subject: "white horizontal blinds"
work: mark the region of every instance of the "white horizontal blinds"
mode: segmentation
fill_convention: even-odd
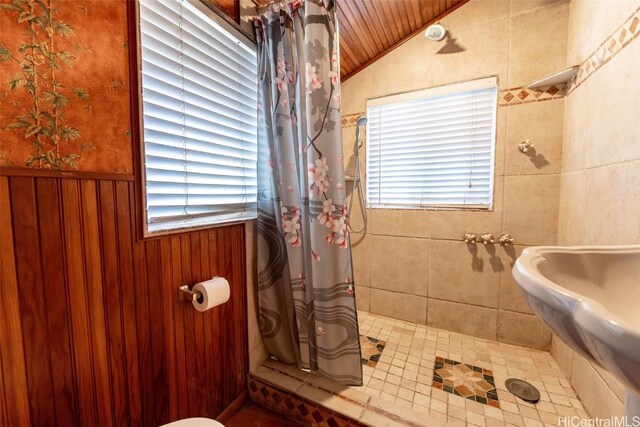
[[[147,216],[150,231],[237,220],[255,217],[257,193],[257,66],[255,53],[228,30],[186,0],[140,0],[140,7],[144,133],[147,195]]]
[[[493,151],[495,136],[497,89],[495,79],[485,79],[474,84],[467,83],[369,101],[367,111],[367,187],[368,203],[370,207],[422,208],[427,207],[466,207],[487,208],[491,206],[493,178]]]

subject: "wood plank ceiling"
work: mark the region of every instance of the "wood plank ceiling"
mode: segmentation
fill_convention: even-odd
[[[436,22],[469,0],[336,0],[340,33],[341,77],[343,81],[355,74],[400,45],[432,23]],[[271,0],[254,0],[258,5],[262,5],[273,2]]]

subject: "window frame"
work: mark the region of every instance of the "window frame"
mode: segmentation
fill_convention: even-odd
[[[146,175],[145,156],[145,144],[143,136],[144,125],[143,119],[142,80],[142,51],[140,25],[140,5],[139,0],[127,1],[127,14],[129,62],[130,99],[131,121],[131,133],[134,175],[134,183],[135,233],[138,240],[145,240],[170,235],[183,234],[195,231],[225,227],[229,227],[256,220],[254,218],[250,218],[220,223],[184,225],[175,228],[153,231],[149,231],[147,213]],[[210,2],[203,0],[183,0],[188,2],[228,31],[238,34],[238,39],[244,43],[250,48],[257,50],[257,46],[255,36],[246,32],[239,24]]]
[[[428,98],[442,95],[458,93],[486,88],[495,88],[494,109],[494,119],[492,126],[490,165],[490,184],[489,189],[490,203],[486,205],[435,204],[411,205],[389,205],[373,204],[369,197],[369,176],[368,172],[370,161],[370,140],[369,123],[367,123],[365,148],[366,152],[366,209],[395,210],[457,211],[470,212],[493,212],[495,200],[495,168],[498,120],[498,101],[500,88],[498,79],[496,75],[452,83],[399,93],[372,98],[365,99],[366,115],[371,107]]]

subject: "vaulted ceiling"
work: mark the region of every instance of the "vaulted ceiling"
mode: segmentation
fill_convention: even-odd
[[[407,40],[430,24],[436,22],[469,0],[336,0],[340,33],[341,75],[343,81],[372,63]],[[253,0],[258,4],[269,4],[272,0]]]

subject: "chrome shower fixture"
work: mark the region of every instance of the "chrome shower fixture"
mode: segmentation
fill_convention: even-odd
[[[360,150],[363,146],[363,142],[360,136],[360,129],[367,124],[367,116],[359,116],[356,120],[356,129],[354,149],[355,165],[355,174],[353,180],[353,185],[350,200],[347,206],[348,213],[351,215],[353,207],[354,197],[357,189],[358,193],[358,201],[361,207],[363,224],[361,229],[354,229],[350,224],[350,232],[361,233],[366,234],[367,224],[367,214],[365,198],[363,191],[360,167]]]
[[[427,27],[424,33],[425,37],[429,40],[434,41],[439,41],[443,40],[446,36],[447,32],[441,24],[437,23]]]
[[[356,143],[359,149],[360,148],[361,148],[363,143],[360,139],[360,128],[366,125],[368,120],[366,116],[359,116],[356,120],[356,126],[357,124],[356,131]]]

